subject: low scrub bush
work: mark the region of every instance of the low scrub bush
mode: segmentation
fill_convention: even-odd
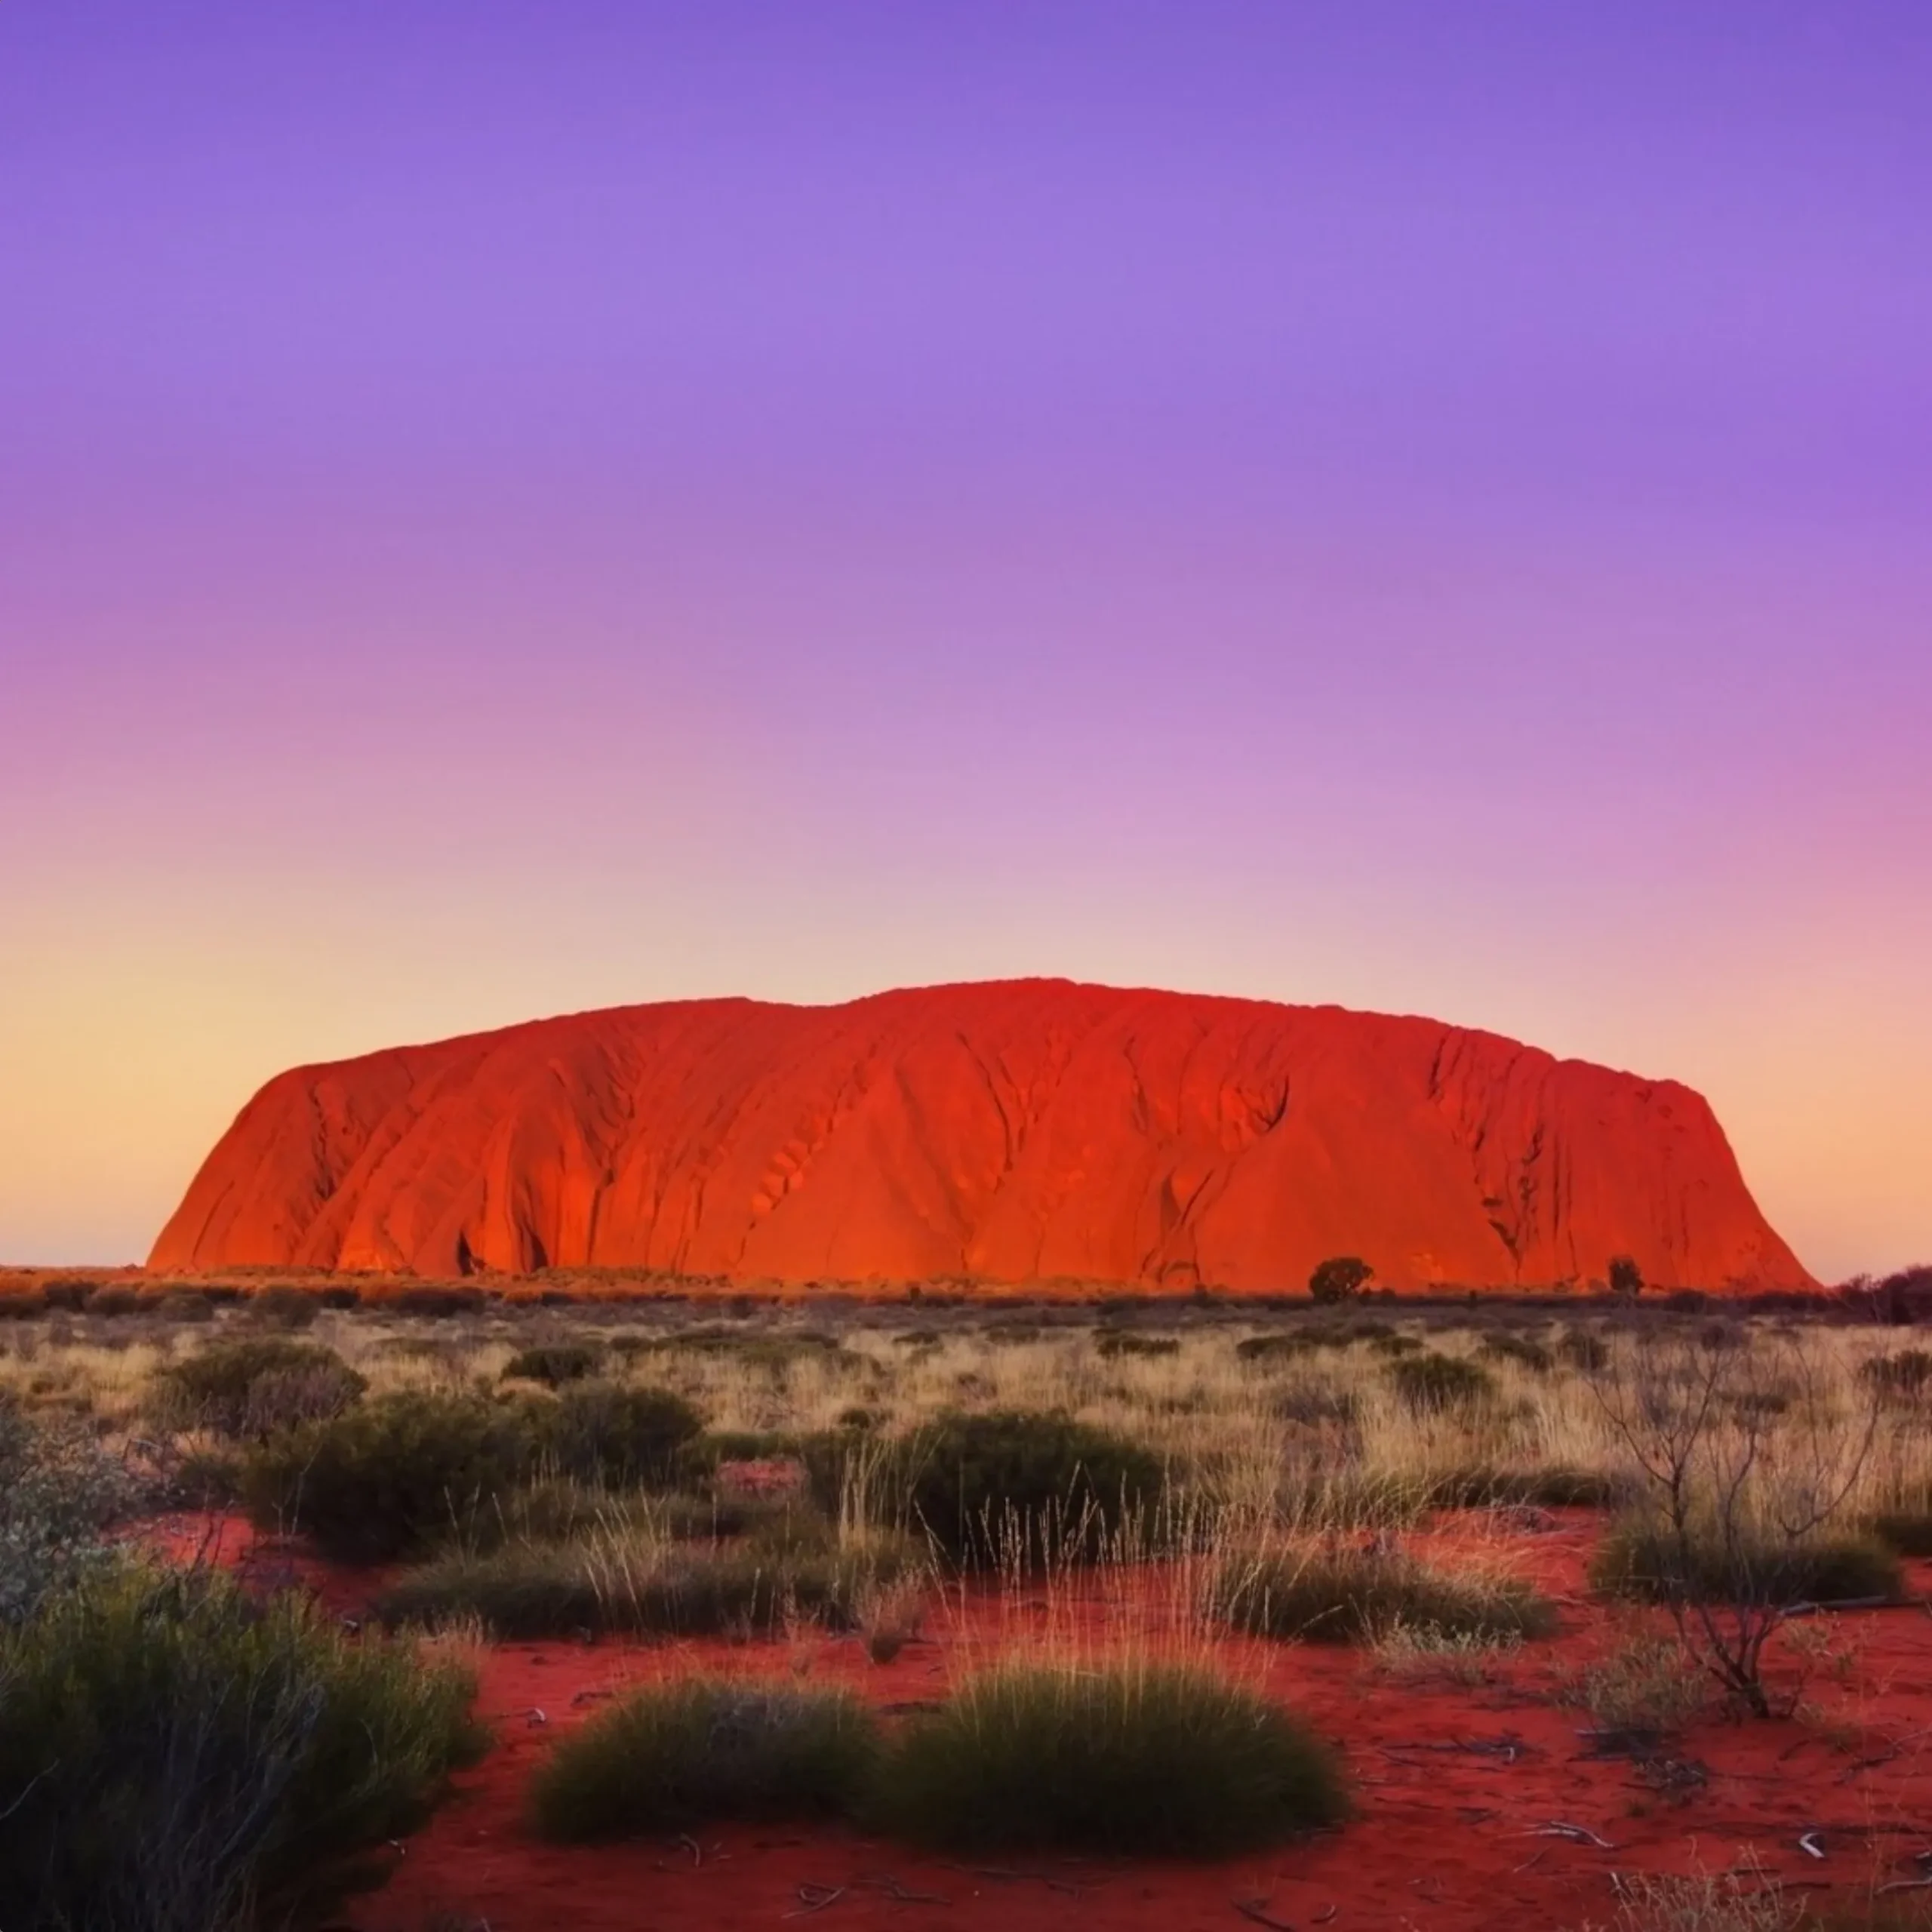
[[[1862,1530],[1900,1556],[1916,1558],[1932,1558],[1932,1494],[1914,1497],[1895,1498],[1888,1506],[1866,1518]]]
[[[897,1468],[884,1479],[883,1489],[900,1488],[910,1527],[928,1535],[947,1558],[965,1567],[1026,1567],[1096,1559],[1119,1537],[1145,1535],[1152,1524],[1165,1485],[1163,1465],[1155,1453],[1129,1438],[1055,1414],[1016,1411],[946,1415],[913,1432],[897,1447]]]
[[[1099,1332],[1094,1337],[1094,1345],[1096,1354],[1103,1358],[1170,1357],[1178,1354],[1180,1345],[1177,1337],[1152,1336],[1118,1331]]]
[[[876,1725],[864,1705],[852,1694],[742,1680],[697,1678],[653,1686],[632,1694],[565,1739],[533,1777],[528,1797],[531,1823],[539,1835],[561,1842],[597,1842],[731,1820],[818,1819],[851,1814],[873,1778],[880,1749]]]
[[[51,1593],[69,1586],[106,1560],[105,1532],[134,1506],[137,1489],[122,1466],[104,1453],[91,1435],[80,1428],[30,1421],[14,1403],[0,1398],[0,1626],[17,1624],[31,1615]]]
[[[703,1418],[686,1400],[669,1390],[604,1381],[571,1381],[559,1392],[555,1404],[544,1412],[542,1431],[544,1454],[558,1474],[581,1481],[614,1487],[658,1484],[669,1481],[677,1468],[680,1451],[703,1432]]]
[[[1391,1329],[1367,1337],[1367,1346],[1373,1352],[1386,1358],[1394,1358],[1419,1355],[1424,1350],[1425,1345],[1419,1337]]]
[[[1269,1411],[1280,1420],[1307,1426],[1349,1426],[1358,1420],[1360,1401],[1354,1390],[1328,1386],[1311,1382],[1298,1382],[1278,1389],[1269,1398]]]
[[[323,1306],[319,1295],[289,1284],[275,1284],[260,1291],[250,1297],[246,1305],[247,1318],[253,1324],[288,1331],[306,1331],[314,1325]]]
[[[244,1463],[242,1491],[251,1518],[260,1527],[305,1532],[327,1556],[347,1563],[375,1563],[420,1555],[440,1543],[475,1534],[497,1511],[507,1493],[534,1470],[542,1445],[540,1432],[527,1411],[466,1396],[408,1391],[382,1396],[329,1420],[285,1431],[254,1447]]]
[[[327,1420],[348,1409],[367,1389],[367,1380],[332,1349],[308,1343],[271,1336],[218,1343],[156,1372],[152,1407],[158,1419],[169,1426],[205,1429],[231,1438],[262,1437],[290,1424]]]
[[[813,1331],[774,1331],[765,1329],[717,1325],[701,1327],[637,1340],[629,1346],[650,1351],[720,1355],[750,1367],[780,1372],[808,1360],[828,1360],[843,1353],[842,1343],[838,1337]]]
[[[1233,1560],[1217,1580],[1213,1598],[1220,1614],[1241,1630],[1275,1638],[1340,1644],[1374,1642],[1398,1628],[1434,1633],[1439,1638],[1518,1639],[1546,1636],[1555,1626],[1555,1607],[1527,1584],[1512,1577],[1484,1573],[1460,1574],[1432,1567],[1397,1551],[1309,1546]]]
[[[383,1306],[396,1314],[423,1318],[447,1320],[482,1313],[488,1304],[488,1297],[482,1287],[426,1285],[403,1290],[389,1299]]]
[[[1712,1677],[1681,1641],[1653,1632],[1639,1632],[1589,1662],[1564,1681],[1559,1694],[1561,1701],[1586,1709],[1595,1726],[1603,1732],[1645,1737],[1672,1733],[1690,1723],[1710,1705],[1714,1687]]]
[[[1607,1595],[1662,1604],[1725,1604],[1782,1608],[1799,1604],[1897,1598],[1903,1593],[1903,1578],[1896,1553],[1875,1537],[1848,1533],[1824,1534],[1798,1540],[1698,1525],[1682,1537],[1638,1515],[1613,1525],[1600,1544],[1589,1572],[1593,1586]]]
[[[1348,1810],[1343,1776],[1335,1755],[1297,1718],[1249,1690],[1200,1667],[1130,1664],[1099,1669],[1012,1664],[966,1681],[935,1714],[913,1720],[888,1758],[873,1812],[884,1829],[918,1843],[963,1853],[1050,1850],[1159,1857],[1215,1857],[1259,1849],[1341,1821]]]
[[[1319,1344],[1306,1334],[1291,1332],[1269,1334],[1244,1337],[1235,1343],[1237,1358],[1254,1364],[1291,1361],[1312,1352]]]
[[[1609,1471],[1553,1464],[1525,1469],[1479,1465],[1444,1472],[1429,1479],[1429,1494],[1431,1506],[1442,1508],[1611,1506],[1630,1500],[1629,1480]]]
[[[309,1923],[363,1877],[357,1859],[421,1823],[450,1771],[481,1747],[467,1715],[474,1684],[460,1668],[421,1663],[412,1649],[377,1640],[347,1641],[306,1599],[288,1594],[258,1604],[220,1576],[120,1569],[53,1599],[27,1624],[0,1635],[0,1894],[9,1927],[88,1927],[88,1932],[238,1932],[256,1925]]]
[[[1512,1361],[1534,1374],[1547,1375],[1555,1367],[1555,1358],[1549,1347],[1534,1339],[1505,1331],[1487,1335],[1481,1344],[1481,1353],[1497,1360]]]
[[[1873,1357],[1861,1364],[1857,1374],[1866,1386],[1887,1400],[1909,1402],[1922,1395],[1932,1382],[1932,1352],[1909,1348],[1887,1355]]]
[[[521,1349],[511,1357],[502,1371],[502,1380],[527,1380],[555,1388],[584,1380],[599,1374],[610,1352],[603,1344],[590,1340],[544,1343]]]
[[[1386,1369],[1397,1396],[1413,1414],[1429,1414],[1472,1407],[1490,1399],[1496,1392],[1494,1378],[1481,1364],[1463,1358],[1424,1351],[1391,1360]]]
[[[1555,1352],[1561,1361],[1573,1368],[1589,1374],[1600,1373],[1607,1367],[1611,1356],[1608,1343],[1598,1336],[1584,1330],[1567,1330],[1556,1343]]]
[[[152,1306],[134,1287],[119,1283],[98,1287],[87,1296],[84,1306],[85,1312],[92,1318],[111,1319],[148,1313]]]

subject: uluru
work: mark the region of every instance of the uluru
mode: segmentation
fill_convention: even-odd
[[[1075,1281],[1261,1294],[1296,1291],[1324,1257],[1361,1254],[1393,1289],[1587,1286],[1627,1254],[1654,1286],[1730,1291],[1805,1289],[1812,1278],[1757,1208],[1713,1111],[1698,1093],[1426,1019],[1048,980],[900,989],[829,1007],[717,998],[591,1011],[280,1073],[257,1093],[208,1155],[149,1257],[158,1271],[270,1265],[440,1275],[577,1266],[664,1271],[746,1282]]]

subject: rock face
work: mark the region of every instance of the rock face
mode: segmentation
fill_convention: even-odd
[[[1807,1287],[1811,1278],[1758,1211],[1711,1109],[1697,1094],[1425,1020],[1049,981],[905,989],[827,1008],[719,999],[588,1013],[281,1074],[257,1094],[208,1157],[151,1255],[156,1269],[266,1263],[448,1274],[577,1265],[656,1269],[751,1281],[1054,1280],[1264,1292],[1300,1289],[1324,1256],[1360,1254],[1387,1286],[1530,1286],[1603,1278],[1612,1254],[1632,1254],[1652,1284],[1724,1289]]]

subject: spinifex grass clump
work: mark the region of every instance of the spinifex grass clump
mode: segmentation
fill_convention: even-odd
[[[1824,1603],[1894,1599],[1903,1592],[1903,1575],[1894,1551],[1875,1537],[1844,1532],[1817,1534],[1797,1540],[1713,1521],[1692,1524],[1684,1535],[1640,1514],[1613,1525],[1600,1544],[1591,1568],[1592,1583],[1606,1594],[1667,1604],[1743,1604],[1780,1610],[1802,1602]]]
[[[730,1820],[807,1819],[845,1815],[854,1808],[874,1775],[879,1748],[876,1725],[863,1703],[851,1694],[743,1680],[701,1678],[660,1684],[633,1693],[565,1739],[534,1777],[528,1795],[531,1822],[540,1835],[565,1843],[604,1841]]]
[[[453,1767],[475,1755],[482,1740],[467,1716],[474,1684],[459,1666],[423,1663],[411,1646],[344,1638],[306,1598],[286,1595],[260,1604],[221,1577],[122,1569],[51,1599],[32,1620],[0,1637],[0,1906],[8,1927],[88,1927],[88,1932],[243,1932],[243,1927],[307,1923],[358,1880],[355,1859],[422,1821]]]
[[[368,1387],[366,1380],[331,1348],[273,1335],[218,1343],[158,1372],[152,1407],[165,1426],[205,1429],[232,1438],[265,1436],[281,1426],[333,1417],[354,1404]]]
[[[1177,1337],[1141,1334],[1124,1331],[1101,1331],[1094,1336],[1094,1352],[1104,1360],[1130,1357],[1149,1358],[1171,1357],[1179,1353],[1180,1344]]]
[[[1494,1377],[1482,1365],[1461,1357],[1426,1351],[1391,1359],[1386,1371],[1398,1399],[1417,1415],[1438,1414],[1454,1410],[1470,1408],[1491,1398],[1495,1392]]]
[[[1165,1485],[1165,1471],[1158,1455],[1130,1438],[1056,1414],[1003,1411],[945,1416],[920,1429],[897,1447],[894,1467],[878,1485],[884,1497],[898,1489],[910,1527],[929,1536],[946,1557],[965,1567],[1035,1567],[1095,1559],[1109,1546],[1145,1532],[1154,1523]]]
[[[1533,1338],[1504,1331],[1486,1336],[1480,1346],[1483,1354],[1498,1360],[1511,1361],[1537,1375],[1549,1374],[1555,1367],[1555,1358],[1547,1346]]]
[[[1342,1773],[1334,1752],[1288,1712],[1201,1666],[1131,1661],[1115,1666],[1005,1664],[964,1681],[935,1714],[912,1721],[889,1757],[875,1809],[878,1822],[889,1832],[940,1848],[974,1852],[1059,1850],[1144,1856],[1214,1857],[1257,1849],[1342,1820],[1348,1807]]]
[[[1439,1638],[1497,1640],[1543,1637],[1555,1626],[1555,1607],[1522,1580],[1503,1574],[1452,1572],[1430,1567],[1400,1552],[1310,1545],[1234,1559],[1224,1567],[1214,1588],[1217,1612],[1241,1630],[1275,1638],[1341,1644],[1373,1642],[1399,1629],[1435,1632]]]
[[[602,1343],[594,1341],[564,1341],[536,1344],[517,1351],[500,1372],[504,1380],[525,1380],[555,1387],[589,1379],[599,1372],[609,1352]]]
[[[376,1598],[375,1613],[385,1623],[438,1626],[474,1617],[501,1640],[531,1640],[589,1632],[749,1638],[810,1622],[844,1629],[854,1625],[860,1604],[882,1585],[918,1576],[918,1553],[905,1540],[886,1534],[849,1537],[841,1543],[825,1524],[808,1521],[768,1523],[742,1542],[718,1545],[673,1543],[651,1529],[614,1530],[557,1544],[511,1543],[485,1554],[454,1553],[405,1573]]]

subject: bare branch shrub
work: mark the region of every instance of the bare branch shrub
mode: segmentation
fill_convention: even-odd
[[[1801,1604],[1876,1582],[1881,1595],[1896,1588],[1897,1567],[1874,1547],[1832,1533],[1858,1484],[1874,1442],[1878,1412],[1870,1392],[1832,1378],[1823,1353],[1784,1338],[1735,1346],[1709,1334],[1688,1338],[1644,1329],[1587,1379],[1598,1404],[1644,1482],[1638,1510],[1607,1537],[1597,1570],[1600,1584],[1666,1605],[1684,1642],[1729,1693],[1756,1715],[1774,1714],[1763,1672],[1765,1646],[1786,1615]]]

